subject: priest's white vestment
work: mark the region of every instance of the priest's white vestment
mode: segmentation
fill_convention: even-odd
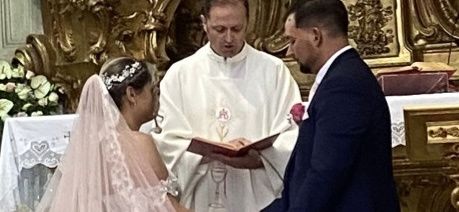
[[[169,170],[177,176],[181,191],[180,203],[198,212],[212,211],[208,204],[215,203],[216,182],[212,179],[210,167],[213,162],[201,164],[202,156],[186,151],[193,137],[200,137],[216,141],[226,141],[241,137],[254,141],[278,132],[282,132],[272,147],[260,152],[264,167],[257,169],[236,169],[226,165],[226,178],[219,186],[220,196],[225,208],[217,211],[246,212],[260,211],[281,194],[284,171],[297,137],[298,127],[287,118],[292,105],[301,101],[298,86],[282,60],[253,48],[246,43],[241,52],[231,58],[219,57],[207,44],[194,54],[174,64],[167,72],[160,85],[160,115],[165,116],[160,124],[163,130],[160,134],[153,134],[160,153]]]

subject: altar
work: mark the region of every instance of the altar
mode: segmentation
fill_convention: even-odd
[[[392,147],[396,147],[400,145],[405,146],[406,144],[406,138],[404,115],[404,108],[411,107],[437,107],[441,106],[442,107],[454,106],[459,107],[459,93],[441,93],[437,94],[423,94],[419,95],[397,96],[387,96],[386,98],[389,108],[391,117],[392,135]]]

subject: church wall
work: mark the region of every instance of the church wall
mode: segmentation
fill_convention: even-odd
[[[9,61],[14,55],[14,51],[25,44],[25,38],[30,34],[42,34],[43,32],[41,11],[40,6],[41,4],[39,0],[1,0],[0,3],[0,59]]]

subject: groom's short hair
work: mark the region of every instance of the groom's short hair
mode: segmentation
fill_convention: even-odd
[[[349,23],[347,10],[345,4],[340,0],[299,0],[291,6],[288,14],[294,14],[295,23],[297,28],[307,28],[317,26],[319,26],[328,30],[332,36],[347,36]]]

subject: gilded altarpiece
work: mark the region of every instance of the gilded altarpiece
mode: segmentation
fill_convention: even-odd
[[[75,109],[80,91],[86,79],[92,74],[97,73],[101,64],[111,57],[126,55],[156,63],[163,75],[172,63],[191,54],[207,42],[199,18],[203,0],[42,0],[42,13],[45,33],[41,35],[29,35],[26,39],[28,45],[16,50],[13,64],[21,64],[34,72],[44,74],[63,87],[67,96],[66,108],[71,112]],[[459,1],[455,0],[344,0],[349,12],[350,27],[349,29],[350,41],[373,70],[389,67],[408,65],[414,61],[435,61],[449,63],[459,69],[459,25],[457,21],[459,12]],[[437,158],[417,158],[413,149],[422,149],[423,140],[407,140],[407,147],[398,147],[393,150],[394,172],[398,186],[403,211],[452,211],[459,208],[459,170],[457,160],[457,144],[447,144],[453,149],[443,150],[442,154],[448,156]],[[293,0],[249,0],[250,15],[247,41],[256,48],[282,58],[291,69],[292,74],[299,83],[302,95],[306,99],[310,87],[314,79],[313,75],[302,74],[297,63],[285,56],[288,43],[283,34],[283,24],[286,13]],[[459,78],[457,74],[452,77],[451,83],[457,82]],[[434,125],[430,130],[438,130],[438,126]]]

